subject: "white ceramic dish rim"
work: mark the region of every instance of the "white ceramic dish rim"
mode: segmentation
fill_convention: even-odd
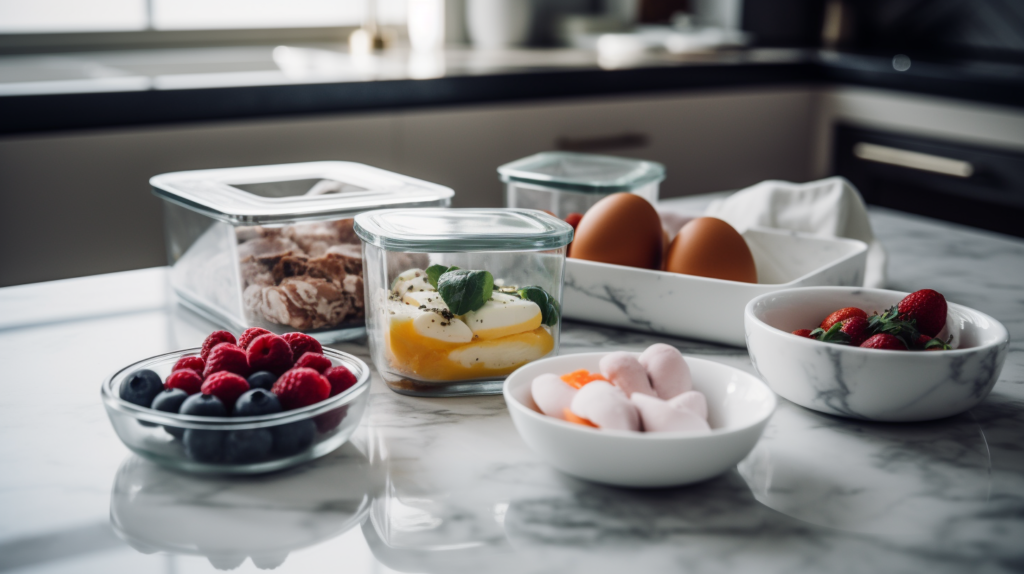
[[[503,387],[503,393],[506,403],[529,416],[574,432],[588,433],[628,440],[642,441],[661,440],[700,440],[712,436],[721,436],[741,432],[761,424],[772,416],[776,409],[778,400],[774,391],[759,377],[723,363],[697,357],[684,356],[687,361],[695,361],[711,363],[742,374],[763,387],[770,399],[770,407],[763,416],[757,418],[746,424],[723,428],[712,429],[710,433],[697,434],[690,432],[660,432],[652,433],[628,431],[594,429],[545,415],[530,408],[512,395],[508,382],[518,371],[528,367],[537,366],[547,361],[569,357],[594,357],[608,355],[609,351],[561,355],[540,359],[522,367],[508,376]],[[637,357],[641,353],[632,353]]]
[[[1008,332],[1003,324],[987,314],[968,307],[946,301],[948,307],[959,311],[966,315],[974,315],[988,321],[999,331],[997,339],[981,345],[938,352],[925,352],[854,347],[846,345],[833,345],[849,353],[872,354],[911,354],[907,356],[956,356],[969,354],[994,348],[1006,343],[1009,337]],[[902,298],[910,294],[893,290],[858,287],[829,286],[810,286],[777,290],[770,293],[760,295],[749,301],[743,313],[757,323],[779,333],[792,334],[775,327],[760,319],[754,312],[754,306],[766,298],[802,292],[829,292],[851,294],[858,292],[866,292],[880,294],[890,294]],[[803,337],[793,336],[793,343],[800,345],[814,345],[829,344]]]
[[[641,273],[651,273],[657,276],[684,277],[691,280],[713,284],[722,284],[778,288],[786,288],[786,286],[798,283],[821,273],[833,267],[842,262],[857,256],[869,249],[867,243],[856,239],[837,237],[821,237],[809,234],[763,227],[752,227],[748,230],[780,235],[786,235],[829,242],[848,243],[861,248],[838,259],[836,259],[785,283],[750,283],[677,273],[662,270],[658,270],[612,264],[569,257],[565,258],[567,266],[570,261],[591,265],[619,270],[629,270]]]
[[[369,387],[370,374],[367,364],[353,355],[328,348],[323,348],[323,354],[334,359],[354,364],[359,368],[356,383],[345,391],[318,403],[301,408],[268,415],[241,417],[213,417],[168,413],[136,405],[122,399],[113,393],[112,382],[127,371],[135,370],[176,356],[180,357],[199,354],[201,348],[195,347],[170,352],[140,360],[118,370],[104,380],[101,389],[101,394],[105,404],[110,408],[128,414],[134,418],[159,425],[166,425],[209,430],[243,430],[262,427],[266,423],[282,424],[310,418],[351,402]]]

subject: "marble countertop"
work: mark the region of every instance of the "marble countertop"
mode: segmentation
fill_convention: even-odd
[[[890,288],[908,291],[928,287],[1000,319],[1012,333],[1009,358],[994,391],[977,409],[946,420],[920,424],[873,424],[820,415],[783,400],[753,454],[724,476],[687,488],[634,491],[589,484],[563,475],[539,462],[516,435],[501,397],[423,400],[393,394],[375,374],[369,411],[352,442],[320,461],[275,475],[243,479],[201,479],[165,471],[130,454],[115,437],[98,398],[101,379],[123,365],[146,356],[199,344],[212,326],[171,302],[163,268],[0,289],[0,572],[210,572],[218,569],[369,573],[404,572],[586,572],[1010,572],[1024,567],[1024,241],[872,208],[873,228],[890,252]],[[745,350],[568,322],[562,334],[563,354],[609,349],[641,350],[653,342],[667,342],[688,353],[753,371]],[[364,344],[338,345],[370,361]]]

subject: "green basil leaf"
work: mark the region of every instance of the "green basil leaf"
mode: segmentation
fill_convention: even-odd
[[[489,271],[455,270],[441,274],[437,283],[438,292],[452,313],[456,315],[460,315],[480,309],[490,298],[493,292],[493,277]]]
[[[538,305],[542,313],[542,324],[550,326],[557,324],[560,313],[560,307],[557,301],[552,297],[542,288],[538,286],[527,286],[517,290],[517,294],[522,299],[531,301]]]
[[[459,270],[459,268],[454,266],[450,267],[437,264],[429,267],[425,270],[428,282],[437,290],[439,277],[449,271]]]

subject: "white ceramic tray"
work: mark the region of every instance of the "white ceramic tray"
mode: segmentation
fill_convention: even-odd
[[[568,319],[610,326],[739,346],[744,346],[744,306],[754,297],[781,289],[808,286],[861,286],[863,281],[867,249],[867,244],[857,240],[841,238],[825,238],[776,229],[756,228],[743,233],[757,266],[759,284],[754,284],[722,280],[573,259],[567,259],[563,300],[563,316]]]

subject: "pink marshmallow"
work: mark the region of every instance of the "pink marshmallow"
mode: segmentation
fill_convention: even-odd
[[[696,414],[702,419],[707,420],[708,416],[708,409],[705,395],[699,391],[691,390],[678,395],[672,398],[667,401],[671,407],[689,410]]]
[[[564,420],[564,409],[569,408],[578,390],[563,381],[556,374],[542,374],[534,379],[531,386],[532,398],[543,414]]]
[[[684,358],[676,348],[666,344],[659,343],[649,346],[640,356],[638,362],[642,365],[651,384],[658,397],[665,400],[675,397],[692,389],[692,382],[690,370]]]
[[[706,421],[689,410],[673,408],[669,403],[661,399],[637,393],[631,396],[630,400],[635,404],[640,415],[645,432],[679,432],[702,433],[710,432],[710,428]]]
[[[601,358],[599,365],[601,374],[629,396],[635,393],[639,393],[653,396],[657,396],[651,385],[646,372],[644,368],[633,354],[626,352],[612,352]]]
[[[572,400],[570,410],[576,415],[589,420],[602,429],[640,431],[640,416],[636,408],[623,391],[604,381],[594,381],[581,388]]]

